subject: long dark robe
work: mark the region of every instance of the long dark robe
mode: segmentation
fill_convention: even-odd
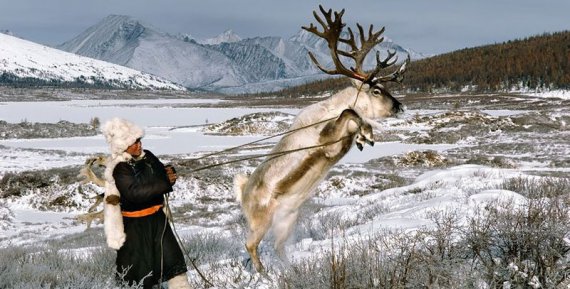
[[[150,288],[161,281],[166,281],[171,278],[187,271],[184,256],[162,210],[151,215],[143,217],[123,217],[126,240],[123,246],[118,250],[116,262],[118,275],[126,271],[123,279],[130,285],[143,281],[144,288]],[[163,164],[149,151],[145,150],[144,158],[118,163],[113,172],[116,185],[121,195],[121,210],[130,212],[137,211],[162,204],[164,200],[164,195],[172,191],[172,187],[169,181]]]

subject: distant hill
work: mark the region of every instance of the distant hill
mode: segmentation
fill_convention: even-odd
[[[389,84],[391,91],[431,92],[444,91],[450,92],[473,91],[477,92],[490,91],[504,91],[534,89],[570,89],[570,31],[566,31],[509,41],[504,43],[465,49],[410,62],[402,85]],[[341,78],[321,80],[290,88],[275,93],[259,94],[260,96],[267,95],[278,95],[288,97],[294,97],[310,95],[317,95],[327,91],[340,89],[351,84],[346,77]]]
[[[525,39],[510,41],[504,43],[465,49],[416,61],[409,66],[403,86],[408,89],[428,92],[438,90],[460,91],[466,89],[478,91],[497,91],[544,88],[549,89],[570,89],[570,31],[556,33],[530,37]]]

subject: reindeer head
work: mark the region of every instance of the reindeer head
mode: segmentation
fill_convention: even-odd
[[[391,69],[397,61],[396,51],[388,51],[388,56],[382,61],[378,50],[376,54],[376,66],[372,71],[366,72],[363,68],[363,63],[368,53],[384,39],[381,35],[385,29],[374,32],[371,24],[366,38],[362,25],[358,24],[359,38],[358,44],[352,29],[348,28],[348,38],[341,38],[341,33],[345,25],[342,21],[344,9],[339,12],[334,12],[334,20],[332,16],[332,10],[326,11],[320,4],[319,9],[324,16],[324,20],[313,10],[313,15],[324,31],[320,31],[311,23],[309,27],[304,26],[301,28],[326,40],[335,69],[326,69],[319,63],[313,53],[309,52],[310,58],[321,71],[333,75],[345,75],[353,80],[353,85],[357,88],[356,97],[361,98],[355,100],[355,108],[365,113],[368,117],[375,118],[393,116],[402,110],[402,105],[384,87],[384,83],[391,82],[401,83],[406,67],[410,60],[409,54],[406,60],[397,69]],[[347,68],[341,61],[340,56],[351,59],[354,63],[354,67]],[[339,43],[343,43],[348,50],[339,49]],[[387,70],[393,71],[385,75],[380,75],[380,73]]]
[[[363,115],[371,119],[375,119],[394,116],[403,111],[403,105],[387,90],[380,84],[371,85],[357,80],[353,80],[352,84],[355,90],[350,90],[350,93],[354,94],[356,100],[353,104],[355,109],[359,111]]]

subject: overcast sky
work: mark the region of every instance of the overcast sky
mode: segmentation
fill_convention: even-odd
[[[301,26],[315,22],[311,11],[318,8],[319,3],[336,10],[346,9],[344,20],[353,27],[356,21],[367,26],[372,23],[377,27],[386,26],[385,35],[404,47],[428,54],[437,54],[463,48],[495,43],[550,32],[570,30],[570,0],[351,0],[198,0],[0,0],[0,30],[10,30],[17,36],[43,44],[54,45],[67,41],[110,14],[128,15],[165,32],[173,34],[182,33],[189,34],[199,39],[210,38],[230,28],[243,38],[259,36],[275,36],[290,37],[299,31]]]

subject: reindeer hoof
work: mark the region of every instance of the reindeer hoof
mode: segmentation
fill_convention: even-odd
[[[253,262],[251,257],[246,257],[248,258],[244,258],[241,263],[243,264],[241,265],[249,271],[253,271],[255,270]]]
[[[252,262],[251,263],[251,258],[244,258],[241,263],[244,268],[249,269],[247,270],[253,269]]]

